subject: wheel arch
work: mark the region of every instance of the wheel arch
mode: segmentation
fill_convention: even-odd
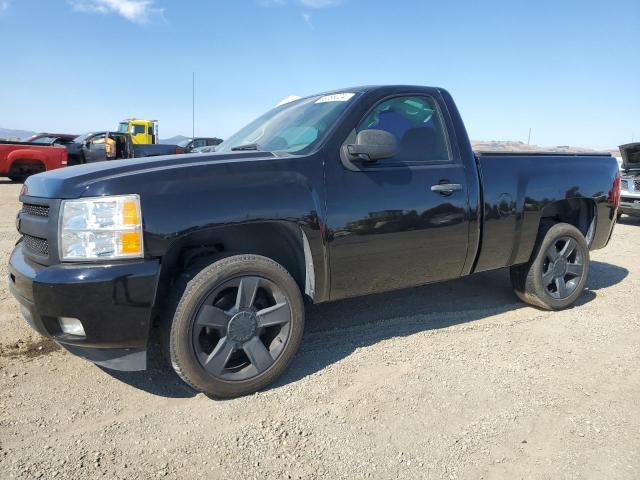
[[[8,155],[8,163],[9,167],[16,162],[21,162],[30,163],[39,162],[46,166],[47,159],[42,153],[32,149],[20,149],[12,152]]]
[[[594,236],[597,217],[596,214],[596,204],[594,200],[589,198],[570,198],[549,203],[541,210],[540,221],[538,227],[539,232],[547,224],[566,223],[572,225],[578,229],[584,236],[589,246],[591,245]]]
[[[306,234],[298,224],[291,222],[272,221],[224,226],[192,232],[172,242],[163,258],[159,280],[157,298],[164,298],[182,273],[195,266],[203,268],[215,261],[228,256],[242,254],[260,255],[274,260],[287,270],[297,284],[302,294],[312,301],[315,297],[315,271]]]
[[[565,223],[575,226],[584,236],[590,248],[596,232],[597,212],[596,202],[592,198],[576,197],[553,201],[546,204],[536,213],[535,221],[524,222],[523,228],[522,242],[515,258],[509,265],[518,265],[529,261],[542,234],[552,225],[559,223]]]

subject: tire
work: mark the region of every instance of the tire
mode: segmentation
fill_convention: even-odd
[[[17,183],[22,183],[26,180],[27,176],[23,174],[19,174],[15,173],[16,174],[9,174],[7,175],[10,180]]]
[[[563,223],[546,226],[542,229],[530,261],[525,264],[511,267],[511,281],[516,294],[523,302],[548,310],[560,310],[568,307],[580,296],[585,287],[589,272],[590,263],[589,250],[587,243],[582,233],[572,225]]]
[[[44,165],[39,162],[31,162],[27,163],[14,163],[8,173],[7,177],[14,182],[19,183],[23,183],[29,176],[37,174],[45,171]]]
[[[291,362],[300,345],[304,328],[304,304],[298,285],[282,266],[270,259],[256,255],[235,255],[218,260],[201,270],[187,282],[172,319],[169,335],[169,355],[172,367],[181,379],[195,389],[212,397],[231,398],[253,393],[268,385],[281,375]]]

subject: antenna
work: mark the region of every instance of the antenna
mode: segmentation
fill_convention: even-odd
[[[192,72],[192,138],[195,138],[195,72]]]
[[[530,145],[531,135],[531,128],[529,128],[528,138],[527,145]]]

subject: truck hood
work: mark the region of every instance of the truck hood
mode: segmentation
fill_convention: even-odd
[[[640,142],[635,142],[637,143],[633,143],[622,145],[619,148],[622,156],[623,162],[622,168],[625,170],[640,170]]]
[[[94,184],[104,180],[134,175],[150,171],[188,167],[192,165],[203,165],[217,163],[224,163],[239,164],[245,162],[273,159],[275,155],[270,152],[255,151],[243,152],[170,155],[109,161],[73,166],[54,170],[29,177],[24,185],[22,194],[33,197],[52,198],[78,198]]]

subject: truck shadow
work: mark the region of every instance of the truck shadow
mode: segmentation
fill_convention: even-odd
[[[458,324],[471,322],[493,315],[528,307],[517,299],[511,289],[508,268],[496,271],[487,272],[456,280],[397,291],[337,301],[308,307],[306,315],[306,328],[301,349],[289,368],[279,380],[267,389],[275,389],[315,373],[349,356],[355,349],[372,345],[389,338],[410,335],[423,331],[439,329]],[[180,398],[195,396],[196,392],[182,382],[161,357],[158,344],[150,347],[148,371],[139,372],[118,372],[104,369],[104,372],[130,385],[158,396]],[[601,262],[592,262],[588,287],[578,301],[577,306],[588,303],[597,297],[597,291],[621,282],[629,273],[627,269],[614,265]]]
[[[404,290],[344,300],[309,307],[306,317],[306,329],[300,352],[290,367],[272,388],[288,384],[315,373],[349,356],[355,349],[369,346],[392,337],[407,336],[420,332],[445,328],[453,325],[472,322],[493,315],[530,307],[519,301],[511,289],[508,269],[477,274],[466,278]],[[626,268],[606,263],[593,261],[591,267],[587,288],[578,300],[576,306],[587,304],[597,298],[597,291],[620,283],[630,273]],[[537,316],[536,310],[532,309],[532,316]]]

